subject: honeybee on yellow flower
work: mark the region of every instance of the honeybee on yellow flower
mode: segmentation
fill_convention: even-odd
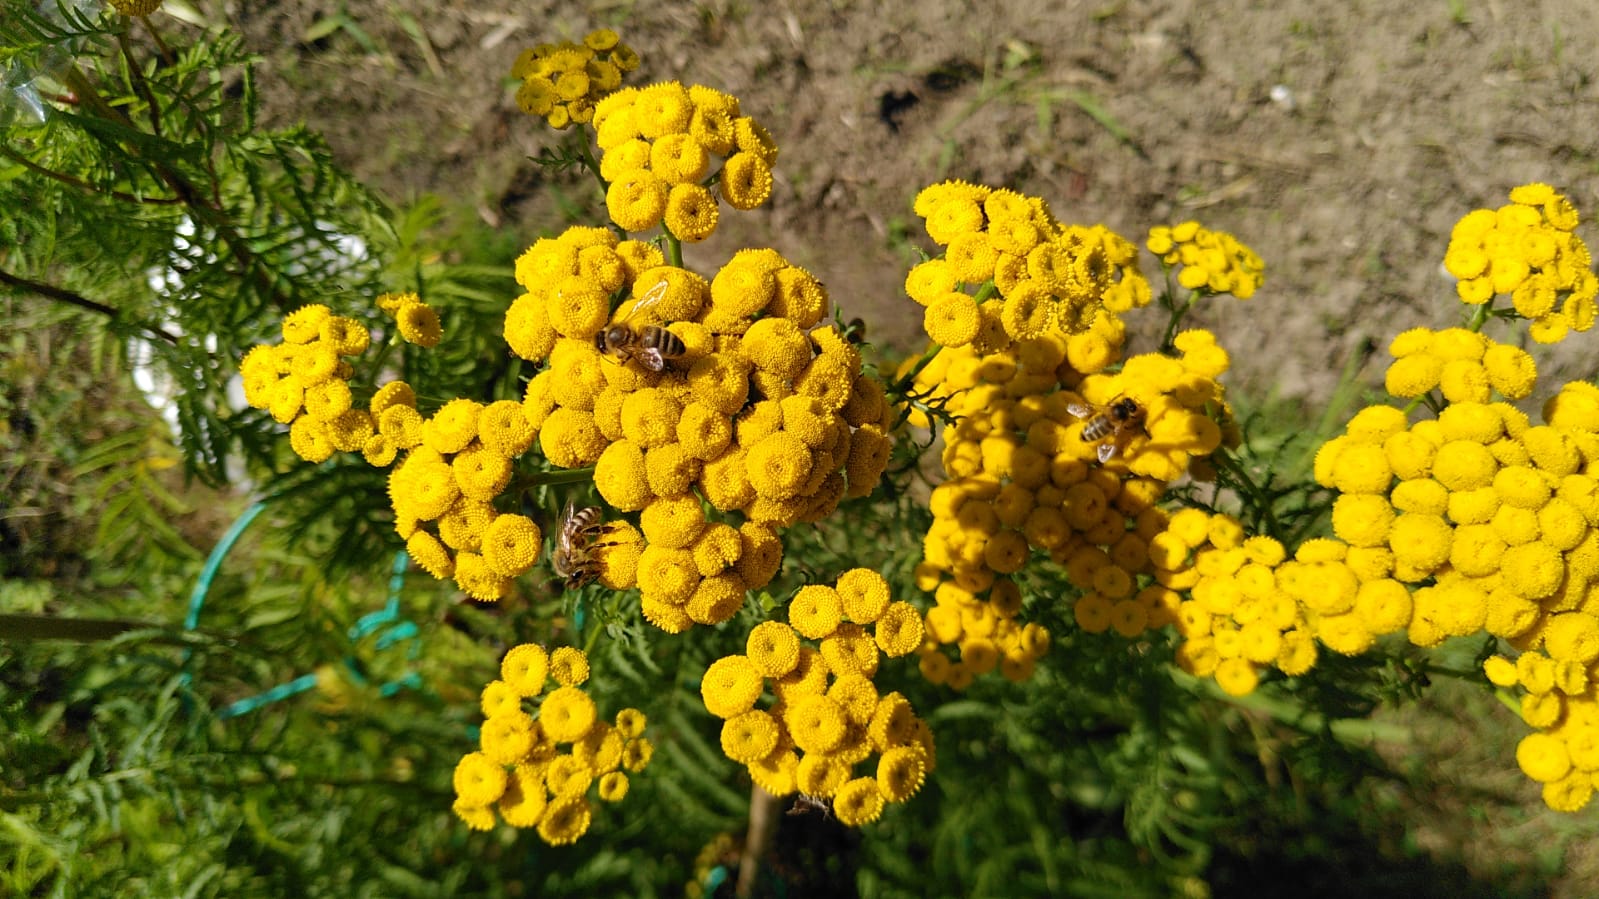
[[[1068,404],[1067,411],[1076,418],[1086,421],[1080,438],[1085,442],[1099,442],[1096,452],[1098,459],[1102,464],[1108,462],[1116,456],[1128,436],[1142,427],[1147,415],[1146,409],[1131,397],[1122,396],[1105,405],[1084,402]]]
[[[556,547],[551,557],[551,565],[557,575],[565,579],[567,589],[576,589],[594,580],[600,574],[599,561],[592,551],[603,545],[595,542],[604,528],[601,509],[594,507],[575,508],[573,503],[567,504],[556,532]]]
[[[624,363],[630,360],[636,360],[647,369],[653,372],[663,371],[669,361],[680,358],[687,352],[684,342],[665,327],[657,324],[646,324],[636,328],[629,322],[636,316],[662,299],[666,294],[669,284],[664,279],[631,306],[625,315],[595,335],[595,344],[598,349]]]

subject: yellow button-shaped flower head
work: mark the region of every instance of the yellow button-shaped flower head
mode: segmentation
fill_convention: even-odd
[[[746,462],[749,481],[758,495],[771,499],[782,500],[796,495],[810,476],[814,461],[812,451],[796,435],[778,431],[759,440],[750,448]]]
[[[540,446],[545,456],[551,463],[564,468],[577,468],[594,464],[609,443],[595,424],[593,416],[589,413],[568,408],[558,408],[549,415],[540,433]]]
[[[521,644],[508,651],[501,663],[501,678],[517,694],[524,697],[533,697],[542,692],[548,670],[548,656],[544,648],[536,644]]]
[[[1344,445],[1334,460],[1330,474],[1332,485],[1344,493],[1385,493],[1392,478],[1392,471],[1386,454],[1381,445],[1373,443],[1352,442]]]
[[[1519,400],[1529,395],[1536,383],[1537,370],[1532,356],[1518,347],[1495,343],[1484,353],[1483,364],[1492,387],[1508,400]]]
[[[613,222],[626,232],[639,232],[648,230],[660,224],[666,210],[668,193],[667,186],[660,178],[648,170],[634,169],[623,174],[608,187],[606,195],[607,210]]]
[[[734,209],[749,210],[757,208],[770,197],[774,183],[770,164],[758,154],[749,152],[737,152],[729,156],[723,165],[719,182],[723,196]]]
[[[678,424],[683,408],[670,392],[661,388],[646,387],[632,393],[624,400],[621,411],[621,423],[624,435],[643,449],[648,449],[676,441]]]
[[[843,618],[843,603],[835,589],[825,585],[812,584],[801,588],[788,605],[789,622],[799,634],[809,639],[818,640],[829,636],[837,629]]]
[[[708,711],[720,718],[729,719],[750,710],[760,695],[764,683],[759,671],[744,655],[730,655],[713,662],[702,677],[701,686],[702,699]]]
[[[858,568],[844,572],[838,579],[835,589],[840,597],[845,615],[851,621],[862,624],[875,623],[889,606],[891,599],[889,585],[882,575],[872,569]]]
[[[757,762],[769,755],[777,748],[781,728],[769,713],[755,709],[726,719],[721,731],[721,744],[724,754],[734,761],[744,764]]]
[[[1528,734],[1517,746],[1516,755],[1518,765],[1528,777],[1541,783],[1551,783],[1564,777],[1571,769],[1571,761],[1565,745],[1560,739],[1541,731]]]
[[[1398,358],[1387,368],[1385,375],[1385,389],[1393,396],[1406,398],[1419,397],[1438,386],[1443,368],[1443,360],[1430,353],[1419,353]]]
[[[577,686],[561,686],[550,692],[540,704],[539,721],[546,735],[554,742],[576,742],[586,736],[595,723],[596,713],[593,700]]]
[[[783,717],[796,746],[806,753],[827,753],[838,747],[846,737],[848,720],[843,708],[840,704],[824,695],[810,694],[801,697],[789,707]]]
[[[1479,441],[1453,439],[1440,447],[1433,463],[1433,477],[1452,491],[1470,490],[1491,485],[1498,468],[1497,462],[1492,455]]]
[[[1572,611],[1551,616],[1544,628],[1546,650],[1555,660],[1563,662],[1569,661],[1587,664],[1599,658],[1599,621],[1584,612]]]
[[[707,525],[703,510],[697,497],[686,493],[677,496],[656,498],[646,505],[641,514],[640,525],[645,537],[650,544],[673,548],[686,548],[703,532]]]
[[[1334,502],[1332,521],[1335,534],[1341,539],[1353,546],[1367,547],[1385,544],[1394,519],[1394,511],[1382,494],[1344,494]]]
[[[1398,516],[1389,535],[1389,544],[1394,553],[1396,561],[1422,571],[1429,572],[1447,560],[1452,543],[1452,529],[1441,516],[1406,512]]]
[[[489,525],[482,538],[482,554],[489,567],[503,577],[516,577],[530,569],[537,561],[542,544],[542,535],[537,525],[525,516],[513,514],[503,514],[496,517]]]
[[[1573,441],[1559,429],[1547,426],[1537,426],[1529,429],[1521,435],[1522,442],[1526,447],[1534,465],[1544,471],[1562,478],[1577,471],[1581,463],[1581,457]]]
[[[1528,599],[1537,600],[1553,595],[1559,588],[1565,576],[1565,567],[1559,552],[1537,540],[1508,548],[1502,557],[1501,568],[1505,587]]]
[[[496,801],[506,791],[507,773],[502,766],[481,753],[473,752],[464,756],[457,765],[453,778],[453,785],[459,801],[468,807],[484,807]]]
[[[763,622],[751,630],[746,642],[747,657],[761,672],[764,677],[777,678],[789,674],[798,663],[800,655],[799,636],[790,625],[776,620]]]
[[[724,414],[731,415],[738,413],[743,407],[748,396],[750,363],[732,354],[717,352],[695,361],[688,373],[688,384],[693,400]]]

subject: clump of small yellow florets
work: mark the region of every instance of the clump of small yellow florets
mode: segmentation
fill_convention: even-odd
[[[1149,250],[1161,259],[1162,265],[1167,268],[1178,267],[1177,281],[1183,288],[1208,294],[1231,294],[1241,300],[1248,300],[1262,284],[1264,265],[1260,256],[1230,233],[1206,228],[1192,220],[1171,226],[1151,227],[1146,243]]]
[[[1508,400],[1520,400],[1530,395],[1536,380],[1536,365],[1530,354],[1518,347],[1500,343],[1479,333],[1462,328],[1452,328],[1436,331],[1425,328],[1414,328],[1401,333],[1390,343],[1390,352],[1395,358],[1385,374],[1386,389],[1393,396],[1407,398],[1421,397],[1436,389],[1448,403],[1489,403],[1494,393]]]
[[[403,341],[427,348],[436,347],[442,338],[442,328],[438,313],[433,307],[421,301],[415,292],[383,293],[375,300],[378,307],[395,319],[397,329]]]
[[[1467,214],[1454,227],[1444,260],[1445,269],[1457,279],[1457,293],[1463,302],[1479,306],[1490,304],[1495,296],[1509,295],[1516,316],[1531,320],[1530,337],[1541,343],[1557,343],[1570,331],[1587,331],[1594,324],[1599,283],[1591,269],[1591,255],[1584,242],[1573,233],[1579,216],[1571,201],[1546,184],[1534,183],[1514,188],[1509,195],[1511,202],[1495,210],[1479,209]]]
[[[1448,637],[1486,633],[1504,640],[1520,655],[1493,657],[1484,668],[1499,687],[1522,687],[1521,715],[1536,730],[1518,746],[1517,761],[1527,775],[1543,784],[1545,801],[1556,810],[1574,811],[1589,802],[1599,764],[1599,718],[1593,685],[1599,653],[1599,389],[1586,382],[1571,382],[1544,404],[1542,426],[1505,402],[1450,401],[1435,418],[1410,423],[1402,410],[1381,405],[1364,409],[1316,455],[1316,480],[1340,493],[1333,507],[1334,541],[1318,541],[1327,555],[1340,555],[1359,583],[1350,612],[1316,627],[1319,640],[1340,652],[1359,652],[1370,646],[1372,634],[1405,626],[1411,643],[1433,647]],[[1457,360],[1483,354],[1464,346],[1481,340],[1464,331],[1401,335],[1397,343],[1434,338]],[[1301,597],[1306,603],[1348,593],[1346,581],[1320,573]],[[1524,392],[1531,393],[1533,376],[1528,370]]]
[[[1516,658],[1493,656],[1484,665],[1489,681],[1504,689],[1521,688],[1520,712],[1523,719],[1535,729],[1518,744],[1516,755],[1519,766],[1528,777],[1540,783],[1545,803],[1554,810],[1569,812],[1580,810],[1591,800],[1599,771],[1599,696],[1595,693],[1596,665],[1599,660],[1599,621],[1577,609],[1553,615],[1548,623],[1546,640],[1540,651],[1526,651]]]
[[[587,123],[594,118],[596,104],[620,87],[622,76],[638,67],[640,61],[636,52],[621,42],[616,32],[609,29],[598,29],[585,36],[583,43],[542,44],[522,52],[513,63],[510,75],[523,81],[516,94],[516,102],[524,112],[544,117],[553,128],[564,129],[575,123]]]
[[[506,312],[505,337],[515,355],[548,364],[528,385],[523,407],[547,460],[564,469],[593,465],[595,486],[604,502],[619,513],[637,513],[643,545],[636,569],[644,616],[668,632],[726,621],[742,606],[746,591],[768,584],[782,562],[778,529],[823,519],[846,497],[864,496],[874,488],[889,460],[888,410],[881,383],[864,371],[859,351],[832,326],[816,328],[828,311],[828,296],[816,278],[769,249],[739,251],[710,281],[689,270],[664,264],[659,249],[637,241],[620,241],[607,229],[572,228],[558,237],[539,241],[517,261],[517,279],[527,291]],[[595,337],[614,324],[636,334],[649,327],[665,328],[682,341],[684,351],[654,371],[627,347],[602,350]]]
[[[1245,695],[1255,690],[1262,670],[1272,666],[1293,677],[1309,670],[1316,661],[1314,629],[1317,616],[1346,613],[1353,604],[1356,577],[1313,540],[1291,561],[1279,541],[1265,536],[1248,537],[1239,521],[1232,517],[1188,507],[1171,515],[1166,527],[1149,539],[1148,550],[1155,581],[1141,592],[1135,605],[1098,602],[1086,610],[1081,599],[1074,610],[1080,625],[1091,632],[1113,627],[1127,634],[1123,622],[1149,614],[1151,627],[1173,622],[1183,638],[1177,652],[1178,665],[1197,677],[1211,677],[1230,695]]]
[[[925,307],[924,328],[932,342],[948,348],[973,344],[981,354],[1004,350],[1013,341],[1037,338],[1054,331],[1073,335],[1087,330],[1101,310],[1115,314],[1149,303],[1149,285],[1137,269],[1137,246],[1102,226],[1061,225],[1042,199],[952,180],[925,188],[915,200],[914,211],[924,219],[929,236],[944,249],[943,253],[912,268],[905,285],[910,297]]]
[[[1097,632],[1113,628],[1130,638],[1172,620],[1161,608],[1175,600],[1154,583],[1147,542],[1166,525],[1166,513],[1157,507],[1168,482],[1186,473],[1208,474],[1202,462],[1229,437],[1217,420],[1226,407],[1215,377],[1227,369],[1228,358],[1207,332],[1187,331],[1176,340],[1181,358],[1146,355],[1127,360],[1114,375],[1102,371],[1120,358],[1120,319],[1106,314],[1080,335],[1057,334],[1018,342],[1009,350],[980,357],[971,347],[941,350],[915,379],[923,394],[942,398],[942,410],[955,419],[944,431],[943,466],[949,479],[935,489],[929,504],[935,520],[925,539],[917,584],[935,595],[926,619],[930,640],[922,655],[921,671],[929,680],[963,689],[974,676],[996,668],[1010,680],[1024,680],[1050,644],[1047,630],[1015,621],[1023,600],[1010,576],[1023,569],[1037,552],[1047,554],[1084,595],[1077,605],[1080,625]],[[1093,415],[1124,396],[1132,398],[1145,415],[1142,421],[1089,440],[1082,436]],[[1099,460],[1101,445],[1117,448],[1106,463]],[[952,661],[942,648],[958,647],[960,658]]]
[[[736,210],[751,210],[770,198],[778,148],[765,128],[753,118],[741,114],[738,98],[702,85],[685,86],[673,81],[618,91],[596,105],[593,121],[601,154],[600,173],[607,185],[606,204],[611,219],[624,231],[638,233],[663,224],[670,235],[684,242],[701,242],[713,233],[719,221],[718,195]]]
[[[333,314],[328,307],[318,304],[305,306],[286,316],[282,324],[283,344],[254,346],[239,364],[246,401],[252,407],[269,411],[276,421],[290,426],[290,446],[299,457],[316,464],[328,460],[335,452],[360,452],[375,430],[374,418],[365,410],[352,408],[350,381],[354,373],[352,367],[340,358],[362,354],[371,342],[367,328],[354,319]]]
[[[899,692],[880,695],[873,682],[882,656],[904,657],[923,644],[921,616],[909,603],[892,600],[886,579],[870,569],[854,569],[841,575],[835,585],[814,584],[802,588],[788,603],[788,623],[771,619],[756,626],[747,637],[746,653],[717,659],[702,677],[701,692],[706,709],[722,720],[721,745],[726,756],[746,766],[755,783],[777,797],[797,792],[831,802],[834,815],[846,826],[860,826],[878,819],[886,803],[903,802],[916,793],[936,763],[932,733]],[[768,688],[776,703],[759,707]],[[853,770],[864,762],[869,771],[858,777]]]
[[[595,704],[581,687],[589,675],[589,663],[583,651],[565,646],[549,652],[534,643],[513,647],[501,661],[501,677],[489,683],[480,694],[484,720],[479,732],[480,749],[464,755],[454,772],[454,812],[473,830],[490,830],[498,819],[518,829],[535,828],[546,844],[570,845],[587,832],[593,814],[588,796],[592,787],[603,802],[620,802],[628,792],[629,776],[645,770],[653,755],[653,743],[642,735],[647,722],[645,715],[633,707],[619,711],[611,724],[599,718]],[[558,685],[545,694],[549,679]]]
[[[513,461],[532,446],[537,432],[518,401],[504,400],[485,405],[463,398],[452,399],[426,420],[416,411],[414,391],[401,380],[386,385],[374,395],[372,408],[391,461],[396,451],[405,450],[405,456],[390,472],[388,488],[397,531],[417,565],[436,578],[454,577],[459,587],[474,599],[492,601],[506,595],[514,578],[529,570],[541,554],[543,535],[538,525],[525,515],[499,513],[492,502],[510,483]]]
[[[1415,592],[1415,612],[1408,626],[1411,642],[1424,646],[1481,631],[1531,647],[1541,638],[1540,625],[1552,614],[1584,605],[1591,581],[1599,580],[1599,481],[1594,477],[1599,456],[1599,388],[1575,381],[1545,405],[1545,425],[1533,426],[1522,412],[1505,403],[1451,402],[1436,418],[1409,423],[1403,411],[1384,406],[1366,408],[1350,422],[1345,434],[1324,445],[1316,457],[1316,480],[1340,492],[1333,509],[1333,532],[1350,547],[1391,556],[1392,578],[1411,584],[1434,581]]]

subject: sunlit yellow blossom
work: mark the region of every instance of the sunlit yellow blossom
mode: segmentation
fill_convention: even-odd
[[[593,416],[586,412],[568,408],[556,408],[545,421],[539,435],[540,446],[546,458],[555,465],[566,468],[576,468],[594,464],[608,444],[595,423]]]
[[[800,655],[800,644],[799,637],[790,625],[778,621],[764,621],[751,630],[746,642],[747,659],[760,670],[762,676],[773,678],[781,677],[791,672],[798,663]]]
[[[750,765],[770,755],[777,748],[780,732],[777,722],[767,712],[752,709],[729,718],[723,723],[720,742],[724,754],[734,761]]]
[[[576,686],[560,686],[546,695],[540,705],[538,719],[546,735],[554,742],[576,742],[586,735],[596,720],[596,711],[593,701],[586,693]]]
[[[798,633],[806,638],[819,640],[832,634],[843,619],[843,603],[835,589],[825,585],[814,584],[803,587],[788,604],[789,622]]]
[[[592,814],[586,798],[579,794],[562,796],[550,801],[538,823],[537,830],[541,838],[551,845],[569,845],[587,833]]]
[[[542,692],[548,669],[548,656],[544,648],[536,644],[521,644],[508,651],[501,663],[501,679],[519,695],[525,697],[535,696]]]
[[[740,655],[730,655],[717,660],[710,665],[701,680],[701,695],[707,710],[718,717],[728,719],[750,710],[761,692],[763,683],[761,673],[747,657]]]
[[[722,197],[735,209],[748,210],[757,208],[771,196],[773,180],[770,164],[755,153],[739,152],[728,157],[721,170],[719,184]]]

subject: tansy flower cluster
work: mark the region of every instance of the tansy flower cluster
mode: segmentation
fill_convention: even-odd
[[[276,421],[290,426],[290,446],[301,458],[316,464],[327,460],[336,452],[360,452],[374,432],[374,420],[365,410],[353,409],[350,382],[354,369],[339,357],[355,356],[365,351],[371,341],[367,328],[354,319],[332,314],[327,306],[316,304],[302,307],[283,318],[281,344],[253,346],[241,361],[240,370],[246,401],[252,407],[269,411]]]
[[[1216,377],[1228,367],[1228,358],[1208,332],[1190,331],[1178,336],[1179,359],[1149,353],[1127,360],[1114,375],[1102,370],[1119,360],[1122,333],[1118,317],[1105,314],[1083,333],[1023,340],[1001,353],[979,356],[970,348],[944,349],[917,375],[955,422],[944,429],[943,467],[949,479],[935,489],[929,504],[935,520],[924,541],[917,585],[934,593],[935,607],[926,614],[930,643],[920,659],[924,676],[959,688],[996,667],[1011,680],[1025,679],[1050,642],[1047,630],[1015,622],[1022,603],[1021,591],[1008,578],[1026,567],[1034,551],[1048,554],[1083,594],[1076,607],[1080,623],[1090,629],[1115,628],[1129,637],[1165,622],[1154,606],[1168,599],[1154,586],[1147,542],[1167,524],[1159,504],[1168,483],[1191,469],[1204,476],[1203,460],[1225,441],[1217,419],[1226,409]],[[1109,405],[1125,398],[1136,404],[1141,420],[1085,439],[1085,429],[1106,427]],[[1100,462],[1101,445],[1117,449],[1107,462]],[[959,647],[959,660],[948,659],[942,646]]]
[[[777,147],[761,123],[741,113],[738,98],[702,85],[685,86],[675,81],[618,91],[597,104],[593,121],[601,154],[600,173],[607,185],[606,203],[611,219],[624,231],[638,233],[663,224],[670,235],[683,242],[698,242],[710,237],[719,221],[719,205],[711,186],[735,209],[750,210],[762,205],[771,194]]]
[[[423,301],[413,292],[381,294],[376,300],[377,306],[395,319],[397,329],[402,339],[409,343],[426,348],[436,347],[442,338],[442,327],[437,311]]]
[[[840,576],[834,586],[815,584],[802,588],[788,603],[788,623],[769,619],[748,634],[745,654],[726,656],[709,665],[700,687],[706,709],[722,720],[721,745],[726,756],[746,766],[754,782],[775,797],[797,792],[832,801],[833,814],[846,826],[861,826],[877,819],[886,803],[903,802],[916,793],[936,762],[931,732],[900,693],[879,694],[873,682],[882,655],[894,658],[907,655],[923,643],[921,616],[908,602],[892,601],[887,581],[870,569],[853,569]],[[764,708],[757,707],[768,689],[776,701]],[[856,765],[867,764],[867,773],[855,776]]]
[[[522,52],[513,64],[510,75],[523,81],[516,94],[516,103],[526,113],[544,117],[553,128],[564,129],[575,123],[587,123],[594,118],[596,103],[620,87],[622,76],[638,67],[640,61],[636,52],[621,42],[617,33],[609,29],[598,29],[586,35],[582,43],[543,44]]]
[[[1490,305],[1494,297],[1508,294],[1516,316],[1531,320],[1529,335],[1539,343],[1556,343],[1570,331],[1587,331],[1594,324],[1599,283],[1591,269],[1591,255],[1584,242],[1573,233],[1579,216],[1571,202],[1547,184],[1531,183],[1512,189],[1509,203],[1496,210],[1478,209],[1466,215],[1454,227],[1444,260],[1445,269],[1457,279],[1457,293],[1463,302],[1478,306]]]
[[[1231,294],[1241,300],[1249,299],[1263,281],[1264,265],[1259,255],[1227,232],[1208,229],[1193,220],[1171,226],[1158,226],[1151,228],[1145,245],[1159,258],[1165,268],[1178,267],[1177,283],[1185,288],[1210,294]]]
[[[1544,425],[1533,425],[1523,413],[1506,403],[1453,402],[1435,418],[1408,424],[1402,411],[1385,406],[1363,409],[1340,436],[1323,447],[1316,460],[1317,481],[1339,490],[1332,524],[1352,570],[1361,577],[1360,594],[1379,588],[1391,597],[1381,614],[1357,601],[1352,613],[1358,618],[1382,615],[1387,630],[1400,621],[1403,601],[1396,587],[1415,585],[1407,628],[1410,641],[1422,647],[1484,631],[1520,651],[1519,658],[1494,657],[1486,666],[1490,679],[1502,686],[1523,686],[1522,717],[1539,731],[1525,740],[1517,758],[1527,774],[1545,785],[1545,797],[1552,808],[1572,810],[1587,802],[1593,787],[1591,760],[1582,755],[1583,723],[1593,717],[1592,663],[1599,655],[1599,450],[1599,389],[1586,382],[1571,382],[1543,406]],[[1317,636],[1334,649],[1358,652],[1371,644],[1357,629],[1348,628],[1342,648],[1324,632]]]
[[[1300,675],[1314,666],[1316,648],[1307,614],[1307,601],[1330,611],[1344,611],[1341,603],[1315,595],[1317,580],[1333,563],[1311,548],[1290,562],[1281,543],[1267,536],[1247,537],[1241,523],[1231,516],[1188,507],[1173,514],[1167,526],[1149,540],[1148,550],[1156,582],[1140,590],[1134,607],[1125,600],[1112,606],[1101,602],[1084,612],[1086,596],[1074,609],[1079,624],[1090,632],[1113,627],[1125,635],[1137,635],[1133,626],[1142,621],[1151,629],[1173,622],[1183,639],[1177,650],[1178,666],[1197,677],[1211,677],[1230,695],[1244,695],[1256,689],[1262,669],[1273,666],[1289,675]],[[1345,579],[1339,578],[1329,593],[1341,591]]]
[[[1599,624],[1589,612],[1570,610],[1550,616],[1541,651],[1526,652],[1514,659],[1495,655],[1484,664],[1489,680],[1501,688],[1522,687],[1521,716],[1536,729],[1519,742],[1516,753],[1518,765],[1527,776],[1542,785],[1543,799],[1553,810],[1575,812],[1591,801],[1599,771],[1599,703],[1593,684],[1599,676]]]
[[[1137,246],[1101,226],[1069,226],[1058,223],[1042,199],[958,181],[948,181],[926,187],[915,200],[914,211],[923,218],[929,235],[945,252],[914,267],[906,278],[906,293],[925,308],[924,328],[932,342],[948,348],[974,344],[981,354],[1004,350],[1012,341],[1037,338],[1055,330],[1071,335],[1086,330],[1101,309],[1117,314],[1150,302],[1149,284],[1137,270]]]
[[[1494,393],[1508,400],[1520,400],[1531,394],[1536,380],[1536,367],[1531,355],[1518,347],[1499,343],[1477,332],[1459,327],[1435,331],[1425,328],[1414,328],[1401,333],[1390,343],[1390,352],[1395,358],[1385,373],[1386,390],[1393,396],[1405,398],[1422,397],[1436,389],[1448,403],[1488,403]]]
[[[509,651],[501,662],[501,678],[489,683],[482,692],[481,705],[485,720],[480,729],[480,750],[464,755],[454,772],[454,812],[473,830],[490,830],[498,818],[516,828],[536,828],[541,839],[552,845],[570,844],[585,834],[591,824],[590,787],[604,802],[620,802],[629,791],[628,773],[640,773],[651,761],[654,745],[642,734],[647,722],[644,713],[629,707],[618,712],[612,724],[599,719],[594,701],[579,686],[589,677],[588,658],[579,650],[565,646],[549,653],[536,644],[522,644]],[[559,685],[547,693],[543,692],[549,678]],[[536,716],[527,710],[528,703],[536,707]]]
[[[769,583],[782,558],[777,529],[826,517],[845,496],[863,496],[874,487],[887,463],[889,447],[882,385],[862,371],[860,353],[831,326],[809,331],[827,311],[827,294],[816,279],[771,250],[742,250],[709,282],[689,270],[662,264],[658,250],[637,241],[620,241],[606,229],[575,228],[535,244],[517,263],[518,279],[528,291],[508,310],[504,333],[513,353],[548,364],[529,384],[523,406],[548,460],[560,467],[595,466],[594,482],[605,503],[617,512],[637,513],[644,546],[635,568],[645,617],[668,632],[725,621],[742,605],[745,592]],[[634,335],[647,328],[665,328],[682,341],[682,352],[654,371],[626,347],[601,351],[595,337],[615,325]],[[612,316],[611,295],[625,296]]]

